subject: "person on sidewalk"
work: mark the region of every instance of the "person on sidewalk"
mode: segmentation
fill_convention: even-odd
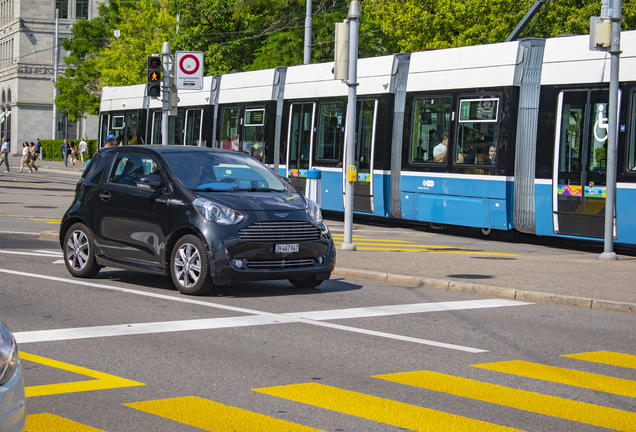
[[[35,164],[36,160],[37,160],[37,156],[35,148],[36,148],[34,143],[32,141],[30,144],[30,151],[31,159],[29,165],[29,167],[35,169],[36,173],[38,172],[38,168]]]
[[[82,165],[85,165],[85,157],[87,150],[87,144],[85,140],[85,138],[82,138],[79,144],[79,151]]]
[[[10,171],[9,163],[8,161],[10,149],[10,145],[9,141],[7,141],[5,137],[2,137],[1,141],[2,143],[0,147],[0,166],[4,161],[4,163],[6,167],[5,173],[9,173]]]
[[[18,173],[22,173],[25,163],[30,172],[28,173],[33,173],[30,165],[31,159],[31,154],[29,145],[27,141],[23,141],[23,145],[21,163]]]
[[[63,157],[64,165],[67,166],[69,150],[69,147],[66,139],[64,139],[60,149],[60,153],[62,153]]]
[[[39,138],[36,139],[35,148],[35,152],[37,157],[37,161],[41,159],[41,150],[42,146],[40,142]]]
[[[73,166],[77,160],[76,156],[77,150],[75,145],[73,141],[70,141],[69,144],[69,161]]]

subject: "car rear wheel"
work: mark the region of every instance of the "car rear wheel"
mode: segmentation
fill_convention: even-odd
[[[95,260],[93,234],[90,229],[81,223],[76,223],[70,227],[65,236],[64,241],[64,261],[68,270],[74,277],[89,278],[93,277],[100,271],[100,267]]]
[[[178,240],[173,249],[170,262],[172,279],[175,286],[181,293],[189,295],[202,295],[210,291],[212,287],[210,279],[208,274],[209,266],[208,258],[203,244],[199,238],[194,235],[185,235]]]
[[[318,280],[315,275],[311,277],[306,279],[289,279],[289,282],[298,288],[304,288],[306,289],[315,288],[320,285],[323,281],[324,280]]]

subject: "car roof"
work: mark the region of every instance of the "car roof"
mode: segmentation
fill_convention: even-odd
[[[244,154],[233,150],[220,149],[208,147],[201,147],[178,145],[141,145],[135,146],[119,146],[102,148],[100,150],[108,152],[115,151],[121,151],[124,147],[127,150],[150,150],[158,153],[162,153],[185,152],[183,153],[203,151],[204,152],[223,153],[234,154]]]

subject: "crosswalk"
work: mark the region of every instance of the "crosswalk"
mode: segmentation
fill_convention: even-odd
[[[452,396],[572,422],[570,430],[577,430],[577,423],[621,431],[636,431],[636,412],[581,401],[580,394],[570,399],[523,389],[523,382],[512,380],[515,385],[510,387],[428,370],[421,370],[370,376],[391,385],[396,384]],[[308,406],[414,431],[432,431],[449,430],[462,432],[485,431],[511,431],[526,430],[527,424],[514,425],[522,429],[422,406],[421,399],[414,404],[384,398],[315,382],[308,382],[254,389],[257,393],[292,402]],[[573,368],[567,368],[519,360],[475,364],[470,366],[495,373],[494,377],[515,377],[536,380],[533,390],[544,388],[541,383],[550,383],[588,390],[591,396],[597,392],[636,399],[636,381],[580,370],[581,362],[594,362],[600,370],[613,371],[617,368],[636,369],[636,355],[607,351],[573,353],[560,356]],[[155,416],[208,431],[227,432],[287,431],[292,432],[321,431],[313,427],[227,405],[200,397],[190,396],[127,403],[123,406]],[[47,413],[28,415],[26,430],[44,432],[63,430],[90,432],[99,430]],[[507,422],[514,424],[514,417]]]

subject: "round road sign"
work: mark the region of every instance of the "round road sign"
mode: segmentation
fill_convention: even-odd
[[[198,71],[200,67],[200,63],[196,56],[191,54],[187,54],[182,57],[179,64],[180,71],[188,75],[194,74]]]

